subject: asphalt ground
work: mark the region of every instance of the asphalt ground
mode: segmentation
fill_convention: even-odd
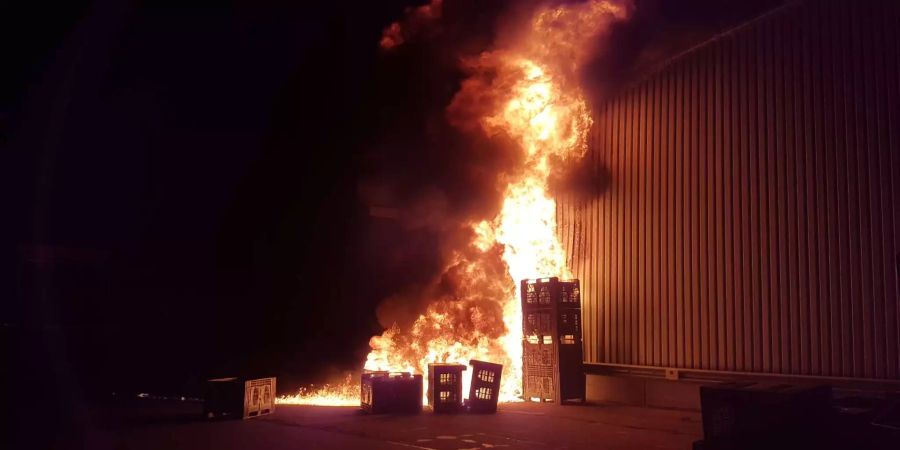
[[[563,406],[529,403],[502,404],[496,414],[433,414],[427,411],[417,415],[368,415],[353,407],[279,406],[273,414],[246,420],[204,420],[200,414],[200,404],[187,402],[152,403],[144,402],[126,406],[110,407],[88,414],[79,432],[61,436],[53,447],[127,450],[150,449],[381,449],[401,450],[413,448],[438,450],[459,449],[690,449],[693,442],[701,438],[702,427],[699,412],[606,405]]]

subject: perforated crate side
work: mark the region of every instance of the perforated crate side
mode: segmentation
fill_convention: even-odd
[[[476,360],[471,360],[470,364],[473,368],[469,396],[469,404],[470,412],[481,413],[490,413],[496,411],[499,394],[503,366],[499,364]]]
[[[580,309],[560,309],[558,313],[559,317],[558,328],[560,345],[581,345],[582,341],[581,318],[581,314]]]
[[[527,280],[521,280],[521,292],[523,309],[528,309],[538,307],[548,307],[557,301],[559,293],[559,282],[557,277],[543,279]]]
[[[557,396],[555,394],[555,375],[552,367],[529,367],[524,374],[524,396],[527,401],[539,401],[543,402],[555,400]]]
[[[521,302],[524,310],[548,307],[555,305],[562,307],[580,307],[580,280],[560,280],[556,277],[530,280],[521,280],[520,291],[521,289]]]
[[[575,305],[580,306],[580,284],[579,280],[568,280],[559,282],[559,302],[561,306],[570,305]]]
[[[548,310],[538,310],[536,311],[527,311],[523,312],[524,325],[523,332],[524,336],[553,336],[552,323],[552,311]]]
[[[435,413],[452,412],[459,412],[462,408],[462,372],[466,370],[466,366],[457,364],[429,364],[428,402]]]
[[[523,380],[524,386],[523,393],[526,400],[532,400],[547,401],[556,400],[557,372],[556,368],[557,364],[556,356],[557,352],[556,344],[534,344],[525,342],[523,352]]]

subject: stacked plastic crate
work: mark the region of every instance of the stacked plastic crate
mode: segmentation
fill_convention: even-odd
[[[562,403],[574,400],[585,401],[585,382],[583,368],[583,358],[579,280],[560,280],[554,277],[521,281],[521,296],[523,316],[523,387],[525,400]]]

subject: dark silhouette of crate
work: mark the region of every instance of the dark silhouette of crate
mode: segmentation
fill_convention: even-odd
[[[226,377],[207,380],[204,398],[204,415],[208,418],[250,418],[272,413],[275,407],[276,381],[274,377],[256,379],[236,377]]]
[[[360,397],[361,407],[364,411],[375,414],[386,413],[402,413],[413,414],[421,412],[422,404],[422,376],[411,374],[407,372],[396,373],[384,372],[364,372],[361,377],[361,388]]]
[[[503,366],[499,364],[476,360],[471,360],[470,363],[473,369],[470,385],[469,400],[469,412],[476,413],[494,413],[497,409],[500,388],[500,384]]]
[[[204,396],[204,415],[208,418],[241,418],[243,413],[244,385],[242,380],[237,377],[207,379]]]
[[[429,373],[428,378],[429,382],[428,387],[428,402],[435,413],[450,413],[462,411],[462,372],[467,369],[465,365],[457,364],[434,363],[428,365]]]
[[[791,448],[806,448],[828,423],[828,416],[831,409],[831,389],[827,386],[801,386],[784,384],[743,382],[701,386],[700,391],[705,448],[722,449]],[[816,444],[808,448],[821,448]]]
[[[585,380],[583,368],[583,356],[580,302],[580,286],[578,280],[560,280],[554,277],[521,281],[521,295],[523,315],[523,395],[526,401],[556,402],[560,404],[575,400],[585,402]]]

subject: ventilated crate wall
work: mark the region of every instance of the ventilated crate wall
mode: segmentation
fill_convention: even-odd
[[[428,400],[434,412],[458,412],[462,405],[462,373],[466,368],[466,366],[457,364],[429,364]]]
[[[899,1],[821,1],[793,4],[768,14],[670,61],[659,70],[596,108],[590,161],[611,171],[611,187],[590,202],[562,198],[558,207],[559,231],[575,274],[582,282],[585,360],[592,363],[691,368],[708,370],[900,380],[900,309],[898,305],[898,266],[900,262],[900,110]]]
[[[492,412],[496,411],[499,394],[503,365],[475,360],[471,360],[470,364],[472,367],[472,377],[470,385],[469,400],[469,407],[471,412]]]
[[[521,285],[523,318],[523,372],[524,396],[527,400],[534,399],[558,402],[584,398],[584,386],[583,359],[580,317],[580,289],[578,280],[561,281],[555,278],[532,281],[524,280]]]
[[[552,302],[554,301],[551,283],[523,283],[523,333],[524,337],[523,350],[523,371],[524,393],[525,398],[555,399],[555,369],[557,365],[557,351],[555,343],[553,320],[554,308]]]

